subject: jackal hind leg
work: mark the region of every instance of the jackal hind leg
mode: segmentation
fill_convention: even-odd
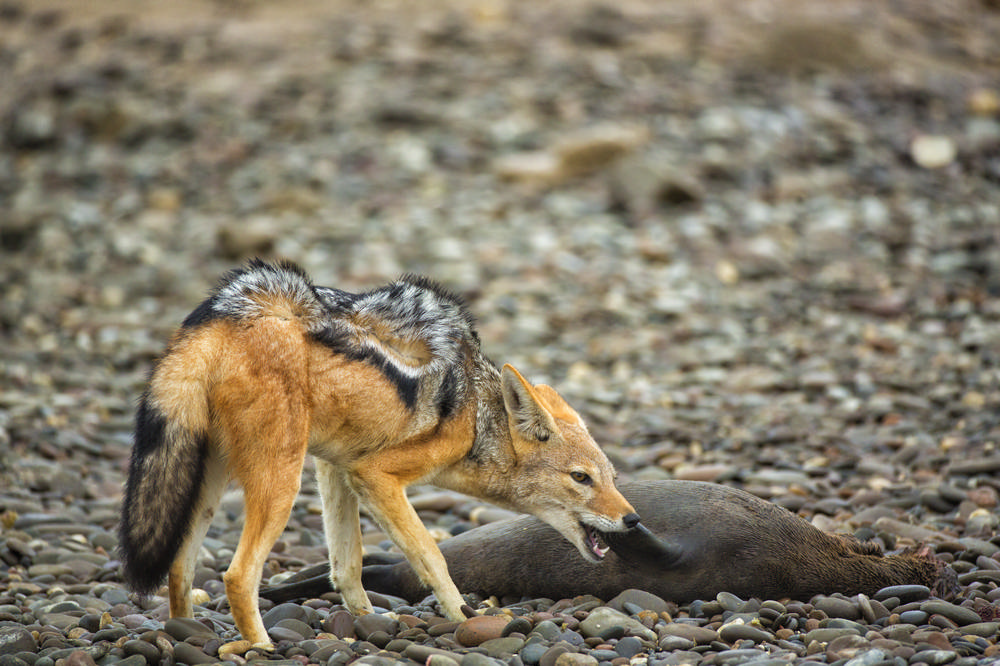
[[[360,524],[358,498],[349,485],[342,470],[324,460],[316,458],[316,476],[322,501],[325,537],[329,553],[331,583],[335,590],[339,591],[349,610],[356,615],[372,612],[373,608],[362,586],[362,537]]]
[[[191,519],[191,523],[183,542],[170,568],[168,590],[171,617],[193,617],[193,609],[191,595],[194,573],[201,545],[209,528],[229,478],[224,461],[215,451],[210,451],[205,459],[204,476],[198,495],[197,504]]]
[[[254,446],[230,453],[231,467],[244,490],[245,518],[242,534],[232,561],[224,576],[227,596],[235,623],[244,639],[258,646],[271,647],[271,642],[260,616],[257,598],[262,571],[270,550],[285,528],[295,499],[299,490],[307,440],[306,431],[290,432],[286,429],[276,427],[259,430],[255,433],[257,441]],[[290,419],[281,423],[291,425],[305,419]]]
[[[466,618],[460,607],[465,603],[459,591],[448,573],[446,561],[434,540],[407,499],[404,486],[392,475],[365,470],[352,478],[352,484],[362,501],[393,541],[403,552],[419,578],[433,590],[446,616],[453,621],[461,621]]]

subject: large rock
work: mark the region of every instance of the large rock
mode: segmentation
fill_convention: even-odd
[[[628,633],[652,641],[657,639],[656,634],[638,621],[623,613],[608,607],[597,607],[580,623],[579,630],[586,637],[600,636],[602,632],[614,626],[624,627]]]
[[[24,628],[15,626],[10,626],[6,627],[0,627],[0,656],[5,655],[11,655],[21,652],[35,652],[38,647],[36,642],[32,634]]]

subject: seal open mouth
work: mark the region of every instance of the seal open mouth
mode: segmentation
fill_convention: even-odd
[[[581,522],[578,523],[583,530],[586,536],[586,543],[591,553],[593,553],[598,560],[603,560],[610,548],[606,545],[602,546],[599,537],[599,532],[592,527]]]

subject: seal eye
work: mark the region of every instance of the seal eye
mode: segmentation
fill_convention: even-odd
[[[592,479],[587,473],[580,471],[571,471],[570,474],[571,478],[578,483],[586,485],[592,485]]]

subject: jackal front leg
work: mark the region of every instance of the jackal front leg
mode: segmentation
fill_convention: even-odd
[[[439,549],[406,497],[404,486],[395,478],[387,473],[364,470],[351,478],[354,489],[382,527],[387,531],[391,539],[403,552],[420,579],[433,590],[446,616],[451,620],[460,621],[466,619],[461,607],[465,602],[447,571],[447,564]]]
[[[331,583],[334,589],[340,592],[344,602],[352,613],[359,615],[372,612],[373,608],[362,586],[362,537],[360,525],[358,498],[350,487],[341,469],[316,457],[316,476],[322,502],[325,537],[329,553]]]

